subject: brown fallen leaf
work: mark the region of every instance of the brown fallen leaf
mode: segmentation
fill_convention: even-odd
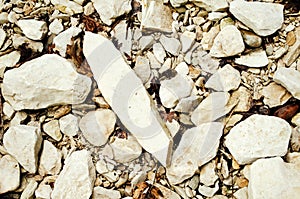
[[[299,105],[297,104],[291,104],[284,106],[275,111],[274,116],[279,117],[283,119],[287,120],[293,117],[297,112],[299,108]]]

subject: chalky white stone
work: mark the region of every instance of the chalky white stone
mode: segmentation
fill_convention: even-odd
[[[6,155],[0,158],[0,177],[1,181],[0,182],[0,194],[6,193],[7,192],[12,191],[19,187],[20,183],[20,168],[18,163],[13,157],[9,155]]]
[[[17,22],[17,24],[21,29],[27,38],[34,40],[39,40],[43,39],[46,34],[48,30],[47,23],[44,21],[40,21],[33,19],[22,19]]]

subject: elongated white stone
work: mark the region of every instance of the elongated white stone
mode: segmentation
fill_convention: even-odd
[[[100,35],[89,32],[85,32],[83,47],[83,52],[89,64],[100,89],[106,101],[108,102],[123,124],[137,139],[143,148],[154,155],[163,165],[169,164],[172,145],[171,135],[160,117],[156,109],[152,100],[149,96],[141,81],[134,72],[124,60],[118,50],[116,49],[111,41]]]

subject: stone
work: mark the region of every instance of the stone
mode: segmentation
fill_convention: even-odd
[[[48,31],[47,23],[44,21],[40,21],[33,19],[22,19],[17,22],[18,27],[19,26],[26,37],[33,40],[42,40],[46,35]]]
[[[78,14],[83,12],[83,7],[79,4],[74,1],[64,0],[50,0],[52,4],[58,8],[61,12],[66,13],[70,15]]]
[[[163,47],[160,43],[155,43],[153,46],[153,53],[158,61],[161,63],[163,63],[165,58],[166,58],[166,53]]]
[[[79,120],[75,115],[71,114],[67,114],[59,119],[59,125],[60,129],[63,134],[71,137],[77,135],[79,130]]]
[[[202,167],[200,171],[200,183],[202,183],[207,186],[211,186],[214,185],[218,178],[218,176],[215,171],[216,171],[216,162],[214,161],[212,161]]]
[[[213,197],[218,190],[219,190],[219,186],[218,181],[217,181],[214,186],[215,187],[209,187],[205,185],[200,185],[198,189],[199,193],[200,193],[205,196],[208,197]]]
[[[174,110],[179,112],[188,113],[192,111],[198,106],[201,101],[201,98],[199,96],[191,95],[191,96],[184,98],[180,99]]]
[[[250,53],[245,55],[241,55],[240,57],[235,59],[235,63],[246,66],[251,67],[259,68],[262,67],[266,66],[269,63],[267,55],[265,51],[261,49],[260,50],[256,50],[251,52]]]
[[[2,106],[3,106],[2,109],[4,115],[10,119],[11,119],[13,115],[15,112],[14,110],[9,103],[5,102],[4,102]]]
[[[93,192],[92,199],[120,199],[121,197],[121,195],[119,191],[118,190],[108,189],[98,186],[96,187],[94,187]]]
[[[115,138],[114,142],[109,145],[112,147],[114,155],[114,160],[120,163],[125,163],[130,162],[136,159],[140,156],[142,152],[142,148],[135,138],[134,137],[129,135],[127,139]]]
[[[165,80],[161,81],[160,89],[159,90],[159,94],[161,101],[162,104],[167,108],[171,108],[175,106],[181,98],[188,97],[191,93],[193,86],[193,81],[190,79],[185,75],[177,74],[176,76],[170,79]]]
[[[263,88],[261,92],[264,97],[263,101],[266,106],[267,104],[270,108],[282,105],[286,103],[291,97],[291,95],[285,88],[278,84],[274,82],[271,82],[270,84],[264,87]]]
[[[0,158],[0,171],[1,169],[0,176],[1,179],[0,184],[0,194],[7,193],[5,192],[13,191],[19,187],[20,183],[20,170],[18,162],[11,156],[10,155],[6,155]]]
[[[12,37],[13,43],[14,48],[19,49],[17,48],[21,48],[21,46],[25,45],[34,52],[38,52],[41,53],[44,49],[43,43],[40,41],[34,41],[24,36],[22,36],[18,34],[14,34]]]
[[[55,46],[53,50],[57,50],[62,57],[64,57],[66,56],[67,46],[72,44],[72,38],[76,36],[82,31],[80,28],[74,27],[73,26],[60,33],[53,39],[53,43]]]
[[[3,81],[2,92],[3,96],[7,102],[9,102],[15,110],[30,109],[40,109],[59,104],[78,104],[84,102],[91,89],[91,79],[86,76],[79,74],[75,71],[73,63],[55,54],[46,54],[34,59],[26,62],[19,67],[5,72]]]
[[[291,121],[292,123],[293,124],[299,127],[300,127],[300,113],[297,113],[292,119]]]
[[[146,54],[146,55],[149,60],[151,69],[157,69],[161,68],[161,63],[157,60],[155,56],[152,52],[148,51]]]
[[[97,161],[96,166],[96,170],[99,174],[103,174],[109,172],[109,171],[106,165],[107,165],[107,164],[104,159],[99,159],[101,160]]]
[[[173,138],[174,138],[179,131],[180,129],[180,125],[176,120],[172,119],[171,122],[167,121],[166,120],[166,125],[170,132]]]
[[[65,161],[65,164],[62,171],[60,173],[54,184],[54,188],[50,198],[57,199],[69,199],[76,198],[89,199],[92,194],[95,180],[96,176],[95,170],[90,153],[86,150],[74,151]]]
[[[270,35],[274,33],[279,29],[280,29],[283,23],[284,18],[283,14],[283,10],[284,6],[280,4],[276,3],[254,2],[249,2],[241,0],[235,0],[230,3],[229,11],[233,14],[233,16],[255,32],[258,36],[266,36]]]
[[[180,36],[180,38],[182,49],[180,50],[184,53],[186,53],[190,48],[191,50],[191,48],[195,42],[196,37],[196,33],[188,31],[183,32]]]
[[[248,190],[248,194],[249,198],[253,199],[266,198],[297,198],[300,193],[300,183],[299,164],[291,163],[285,163],[280,157],[273,158],[256,160],[250,167],[250,174]]]
[[[295,35],[296,35],[296,39],[295,43],[291,46],[290,47],[287,53],[283,58],[283,62],[284,62],[286,66],[291,66],[296,60],[298,58],[300,54],[300,28],[296,28]]]
[[[275,71],[273,78],[273,80],[277,83],[281,85],[289,91],[295,98],[300,99],[300,71],[290,68],[286,68],[280,67]]]
[[[0,76],[3,77],[4,70],[7,68],[10,68],[15,66],[19,61],[21,57],[21,55],[19,51],[13,51],[9,53],[4,55],[0,56]]]
[[[203,37],[200,42],[202,46],[203,50],[211,50],[212,47],[214,43],[214,40],[220,31],[220,27],[219,26],[215,26],[213,27],[207,32],[203,32]]]
[[[189,68],[187,64],[185,63],[187,62],[182,62],[178,64],[175,69],[177,72],[178,73],[182,75],[188,75],[189,71]]]
[[[136,62],[134,68],[133,68],[138,77],[142,80],[143,83],[146,83],[149,79],[151,74],[150,63],[148,59],[146,57],[142,56],[137,56],[136,58]]]
[[[230,94],[226,92],[215,92],[210,94],[199,104],[199,105],[193,112],[191,115],[191,121],[197,126],[204,123],[214,121],[227,114],[233,107],[232,105],[228,105],[228,102],[230,98]]]
[[[101,19],[105,24],[110,26],[115,20],[118,17],[129,12],[132,8],[131,7],[131,1],[129,0],[118,0],[120,1],[112,0],[92,0],[93,4]]]
[[[230,100],[229,104],[234,104],[237,102],[236,106],[234,107],[233,112],[245,112],[249,111],[252,106],[252,98],[253,98],[252,94],[250,90],[243,86],[240,86],[237,90],[233,92],[230,98]]]
[[[172,16],[172,11],[170,7],[166,5],[162,4],[164,0],[145,0],[142,4],[142,11],[141,28],[147,30],[147,29],[166,32],[172,32],[172,25],[173,21]]]
[[[85,115],[82,118],[79,123],[80,130],[82,131],[83,135],[88,141],[90,143],[94,145],[95,146],[100,146],[104,145],[107,141],[109,137],[114,130],[115,125],[116,121],[116,117],[114,113],[110,110],[108,109],[97,109],[99,110],[89,112]]]
[[[59,141],[62,139],[62,135],[60,131],[59,124],[58,120],[51,120],[51,121],[44,124],[43,125],[43,131],[48,135],[54,139],[54,140]]]
[[[164,165],[168,165],[170,161],[170,156],[172,145],[172,141],[170,133],[166,127],[164,126],[161,118],[152,100],[149,96],[141,81],[131,68],[124,60],[120,52],[116,49],[111,41],[100,35],[89,32],[85,32],[83,44],[83,52],[89,64],[94,75],[94,77],[103,96],[107,102],[112,108],[117,115],[121,122],[136,139],[143,148],[154,156]],[[97,55],[103,54],[101,58]]]
[[[262,41],[261,37],[257,36],[257,35],[250,31],[243,30],[242,32],[241,30],[242,36],[243,38],[245,43],[249,46],[255,48],[260,47],[262,43]]]
[[[61,21],[59,19],[55,19],[50,23],[49,27],[49,31],[52,33],[57,35],[58,34],[64,30],[64,28]]]
[[[184,132],[182,137],[177,148],[174,152],[171,165],[167,169],[167,175],[169,182],[173,185],[178,184],[187,179],[193,176],[198,169],[198,167],[203,165],[215,157],[219,146],[219,141],[223,131],[223,123],[212,122],[214,123],[208,123],[202,124],[196,127],[191,128]]]
[[[208,88],[212,89],[216,91],[227,91],[236,90],[239,86],[241,81],[241,77],[239,71],[232,67],[231,65],[227,64],[225,66],[221,68],[208,79],[205,85],[206,88]]]
[[[227,16],[227,13],[221,12],[210,12],[208,15],[207,19],[211,21],[218,21]]]
[[[200,7],[205,9],[207,11],[222,11],[226,10],[229,6],[226,0],[192,0],[190,1],[196,3],[194,4]]]
[[[40,157],[40,162],[38,172],[39,170],[39,174],[43,176],[48,175],[55,175],[59,174],[60,171],[62,166],[61,160],[62,158],[62,153],[50,142],[46,140],[44,140],[43,144],[43,148]]]
[[[219,67],[219,60],[214,58],[209,54],[204,51],[200,51],[196,54],[198,55],[197,59],[199,63],[200,68],[204,71],[208,73],[213,74],[216,72]]]
[[[239,54],[244,51],[245,47],[242,36],[239,30],[233,25],[228,25],[223,28],[218,34],[215,38],[214,41],[212,48],[210,50],[210,54],[211,56],[220,58],[221,57],[226,57],[233,56]]]
[[[39,129],[39,128],[32,126],[21,125],[17,125],[9,128],[4,135],[3,140],[3,145],[9,154],[13,156],[20,164],[24,169],[30,173],[35,173],[37,169],[38,157],[38,153],[39,153],[42,141],[42,135]]]
[[[139,47],[141,51],[143,51],[149,49],[155,42],[155,41],[152,35],[146,36],[147,35],[143,36],[139,39]]]
[[[113,32],[113,39],[117,45],[116,46],[122,54],[126,54],[129,55],[131,54],[131,50],[133,47],[133,41],[138,40],[134,38],[137,37],[138,34],[137,29],[132,29],[132,31],[127,31],[128,23],[127,24],[126,20],[122,20],[114,27]]]
[[[158,188],[162,193],[164,197],[164,198],[177,199],[181,199],[181,197],[175,192],[169,189],[164,186],[160,185],[162,184],[155,183],[154,186]]]
[[[234,126],[229,133],[225,138],[225,144],[235,159],[240,165],[247,164],[251,163],[257,159],[266,157],[279,156],[284,156],[287,152],[289,141],[292,131],[290,125],[284,120],[280,118],[272,116],[262,115],[255,114],[243,121]]]
[[[1,27],[0,30],[0,48],[1,48],[5,41],[6,37],[6,33]]]
[[[236,191],[233,195],[236,199],[248,199],[248,189],[249,188],[246,187],[242,188]]]
[[[168,37],[163,34],[162,34],[159,41],[160,41],[160,42],[166,51],[175,56],[178,56],[181,49],[181,45],[180,41],[175,38],[171,37]]]
[[[24,199],[33,198],[34,193],[38,186],[38,184],[35,179],[29,179],[27,184],[21,195],[20,199]]]
[[[189,1],[187,0],[170,0],[171,5],[174,7],[180,7],[180,6],[185,4]]]
[[[52,190],[51,186],[47,184],[40,184],[36,190],[35,191],[35,197],[38,198],[49,199],[51,198],[51,194]]]

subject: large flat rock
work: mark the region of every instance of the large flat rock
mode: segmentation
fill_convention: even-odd
[[[83,52],[90,66],[97,84],[105,99],[117,115],[124,126],[133,134],[144,149],[154,155],[163,165],[167,165],[170,160],[170,154],[172,146],[172,142],[171,135],[160,117],[152,99],[149,96],[141,81],[135,73],[124,60],[118,50],[116,49],[111,41],[100,35],[89,32],[85,32],[83,47]]]

